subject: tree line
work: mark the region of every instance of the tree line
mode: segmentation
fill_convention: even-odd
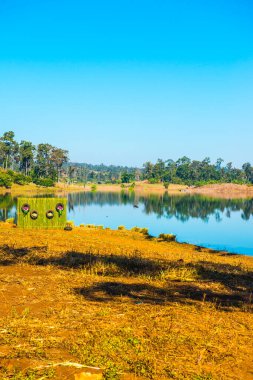
[[[146,162],[143,167],[143,178],[148,180],[151,183],[162,182],[166,184],[171,183],[191,185],[199,185],[207,183],[235,183],[242,184],[253,183],[253,169],[250,163],[246,163],[242,165],[242,168],[237,168],[233,166],[232,162],[225,164],[222,158],[217,159],[215,163],[211,163],[211,161],[208,157],[201,161],[193,160],[185,156],[175,161],[171,159],[165,161],[158,159],[156,163]]]
[[[19,142],[16,141],[14,132],[8,131],[3,134],[0,138],[0,167],[2,168],[0,172],[0,186],[4,186],[9,187],[12,182],[22,184],[33,182],[40,185],[51,186],[58,181],[84,183],[130,183],[141,180],[146,180],[151,183],[163,183],[166,188],[169,183],[192,185],[199,185],[207,183],[215,183],[228,182],[244,184],[253,184],[253,168],[249,162],[242,165],[242,168],[235,168],[231,162],[225,164],[222,158],[217,159],[215,163],[211,163],[211,161],[208,157],[201,161],[191,159],[185,156],[175,161],[171,159],[166,160],[158,159],[156,163],[148,162],[144,163],[142,168],[113,165],[107,166],[103,164],[98,165],[94,165],[86,163],[69,163],[68,151],[52,145],[48,143],[41,143],[36,146],[30,141],[23,140]]]
[[[21,185],[32,182],[45,186],[53,186],[55,182],[60,180],[62,173],[63,164],[68,163],[68,151],[51,145],[47,143],[42,143],[35,146],[32,142],[24,140],[17,142],[13,131],[7,131],[0,138],[0,165],[2,169],[0,173],[0,186],[10,187],[13,182]]]

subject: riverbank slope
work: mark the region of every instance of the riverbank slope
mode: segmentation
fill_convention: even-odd
[[[120,184],[96,184],[95,191],[100,192],[110,192],[133,191],[144,194],[164,194],[166,191],[170,194],[200,194],[212,197],[223,198],[253,198],[253,185],[240,185],[228,183],[199,186],[199,187],[171,184],[170,184],[166,190],[162,183],[158,184],[150,184],[146,181],[135,182],[135,187],[131,188],[130,184],[125,184],[123,188]],[[44,187],[31,184],[22,186],[14,184],[10,189],[0,187],[0,194],[4,194],[9,193],[15,196],[22,195],[48,194],[64,194],[78,192],[89,192],[94,191],[92,183],[85,186],[76,184],[67,184],[59,183],[52,187]]]
[[[213,184],[196,187],[191,187],[184,189],[183,190],[184,193],[193,194],[200,194],[214,197],[225,198],[252,198],[253,196],[253,186],[251,185],[242,185],[229,183],[225,183],[223,184]]]
[[[88,192],[92,191],[93,184],[82,185],[76,184],[68,184],[58,183],[53,187],[43,187],[32,184],[21,186],[14,183],[10,189],[3,188],[5,187],[0,187],[0,194],[10,193],[14,195],[31,195],[36,194],[63,193],[84,192]],[[125,184],[123,188],[120,184],[96,184],[95,191],[102,192],[121,192],[122,190],[129,191],[134,190],[135,192],[150,193],[164,193],[166,190],[162,184],[150,184],[145,181],[140,182],[136,182],[135,187],[131,189],[130,184]],[[178,193],[183,190],[187,188],[187,186],[181,185],[176,185],[172,184],[168,186],[168,191],[172,193]]]
[[[118,379],[125,372],[125,379],[205,379],[219,380],[236,379],[252,380],[252,352],[253,330],[252,298],[253,284],[253,259],[245,256],[228,254],[190,245],[151,239],[145,234],[125,230],[117,231],[79,227],[70,231],[22,230],[5,223],[0,223],[0,300],[1,304],[0,325],[1,336],[0,345],[0,378],[5,379],[13,378],[14,374],[34,373],[34,378],[79,380],[86,377],[77,377],[78,372],[96,371],[97,379],[104,374],[104,379]],[[100,368],[91,370],[84,365]]]

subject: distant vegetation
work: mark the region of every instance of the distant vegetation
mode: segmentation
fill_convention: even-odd
[[[0,186],[10,187],[14,183],[22,185],[32,182],[42,186],[53,186],[56,181],[71,183],[80,183],[84,184],[89,183],[97,184],[102,183],[133,183],[136,181],[147,180],[151,183],[163,183],[166,189],[170,183],[193,185],[201,185],[211,183],[224,183],[253,184],[253,168],[250,163],[246,163],[240,168],[235,168],[231,162],[224,164],[224,160],[220,158],[213,164],[208,157],[201,161],[191,160],[185,156],[175,161],[171,159],[165,161],[158,159],[156,163],[148,162],[144,163],[143,168],[121,166],[113,165],[107,166],[103,164],[95,165],[84,163],[70,163],[68,157],[68,151],[51,145],[47,143],[42,143],[35,146],[32,142],[22,140],[19,144],[15,139],[14,132],[10,131],[5,133],[0,138]]]
[[[142,168],[137,168],[117,166],[94,165],[83,163],[84,164],[69,163],[63,166],[71,173],[70,179],[78,182],[115,183],[130,183],[141,180],[147,180],[151,183],[163,183],[165,188],[168,188],[169,183],[192,185],[201,185],[209,183],[229,183],[248,184],[253,183],[253,169],[250,163],[245,163],[241,169],[233,167],[232,161],[225,165],[223,159],[219,158],[213,165],[208,157],[201,161],[191,160],[187,157],[182,157],[176,161],[170,160],[164,161],[160,159],[154,164],[150,162],[146,162]]]
[[[181,157],[177,161],[169,160],[164,161],[160,159],[154,164],[147,162],[144,165],[143,175],[144,179],[148,179],[152,183],[163,182],[165,186],[169,183],[173,183],[191,185],[200,185],[208,183],[225,183],[223,182],[232,183],[237,183],[241,184],[246,183],[253,183],[253,169],[250,163],[245,163],[241,169],[233,167],[232,162],[230,162],[225,165],[223,159],[219,158],[214,164],[211,163],[210,158],[206,158],[202,161],[195,160],[191,161],[188,157]]]
[[[42,186],[53,186],[55,182],[59,180],[62,174],[62,165],[68,161],[68,151],[53,146],[47,143],[42,143],[37,146],[33,145],[32,142],[22,140],[19,144],[15,139],[14,132],[10,131],[4,133],[0,138],[0,163],[1,167],[0,176],[0,186],[10,187],[12,183],[16,183],[20,185],[24,185],[33,182]]]

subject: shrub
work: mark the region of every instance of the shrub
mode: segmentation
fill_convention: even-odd
[[[74,227],[74,222],[72,221],[67,221],[65,226],[64,230],[71,231]]]
[[[12,170],[10,169],[8,169],[6,173],[11,177],[14,178],[15,174],[16,173]]]
[[[164,182],[164,188],[167,190],[169,186],[169,183],[168,182]]]
[[[27,176],[23,175],[25,174],[19,173],[15,173],[14,176],[14,182],[15,184],[24,185],[31,183],[32,181],[31,177]]]
[[[13,218],[9,218],[5,220],[5,222],[10,224],[14,224],[14,218],[12,217]]]
[[[149,234],[149,232],[147,228],[141,228],[140,232],[143,234],[148,236]]]
[[[34,181],[34,183],[37,185],[47,187],[52,187],[56,184],[55,183],[51,178],[39,178]]]
[[[157,178],[152,178],[148,179],[148,182],[151,184],[155,184],[160,182],[161,181]]]
[[[12,177],[8,174],[3,172],[0,172],[0,187],[10,188],[12,185],[13,181]]]
[[[126,229],[125,226],[121,225],[119,227],[118,225],[118,230],[125,230]]]
[[[96,184],[92,184],[91,187],[91,191],[94,192],[97,190],[97,185]]]
[[[165,234],[163,233],[159,235],[158,239],[168,242],[175,241],[176,239],[176,235],[172,234]]]
[[[132,228],[131,231],[136,232],[141,232],[141,228],[140,228],[136,226]]]

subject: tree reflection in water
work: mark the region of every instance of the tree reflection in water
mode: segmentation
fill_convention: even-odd
[[[163,194],[141,194],[123,191],[119,193],[113,192],[91,192],[73,193],[68,195],[68,205],[69,211],[73,210],[78,206],[84,206],[97,205],[101,206],[108,205],[112,206],[125,205],[138,205],[143,208],[144,212],[148,215],[154,213],[156,216],[170,218],[174,217],[182,222],[189,220],[189,218],[197,218],[207,222],[210,216],[214,216],[216,221],[220,221],[222,215],[230,219],[232,212],[241,212],[241,218],[248,221],[253,214],[253,199],[219,199],[206,197],[199,195],[171,195],[166,192]],[[9,194],[0,196],[0,220],[3,221],[10,217],[15,216],[16,198]]]
[[[161,194],[154,194],[144,195],[132,192],[128,193],[128,192],[123,191],[120,193],[111,192],[81,193],[69,194],[69,210],[73,210],[76,206],[95,205],[101,206],[106,205],[115,206],[120,205],[137,204],[143,207],[144,212],[148,215],[153,213],[160,217],[170,218],[175,217],[182,222],[186,221],[190,218],[198,218],[207,222],[209,216],[214,215],[217,221],[221,221],[221,215],[224,215],[229,218],[233,212],[240,211],[242,219],[249,220],[250,216],[253,215],[253,199],[224,199],[210,198],[199,195],[171,195],[167,193]]]

